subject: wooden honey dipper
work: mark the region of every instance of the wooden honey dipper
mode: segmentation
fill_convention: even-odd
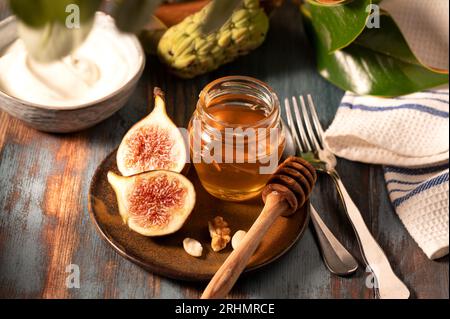
[[[288,216],[294,213],[305,204],[308,199],[315,184],[317,177],[314,167],[305,160],[297,157],[290,157],[278,167],[276,171],[269,180],[267,185],[262,192],[262,197],[265,205],[261,213],[239,245],[229,256],[211,280],[202,295],[201,299],[218,299],[226,297],[247,265],[249,260],[256,250],[264,236],[270,227],[279,216]]]

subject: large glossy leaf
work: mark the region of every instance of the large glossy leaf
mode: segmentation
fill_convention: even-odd
[[[371,0],[335,1],[329,1],[325,3],[314,0],[308,0],[308,7],[311,13],[311,21],[317,35],[328,52],[332,52],[345,47],[354,41],[364,29],[370,13],[367,9],[372,2]]]
[[[316,51],[318,68],[322,76],[339,87],[362,95],[395,96],[407,94],[448,83],[448,76],[444,74],[439,74],[428,69],[419,63],[410,49],[400,30],[390,16],[382,15],[379,29],[366,29],[357,40],[343,49],[329,54],[326,44],[322,42],[321,37],[316,34],[310,18],[311,13],[307,11],[306,7],[302,7],[308,31],[313,40]]]
[[[377,28],[367,29],[355,40],[355,43],[367,48],[396,58],[404,62],[426,67],[427,69],[428,67],[420,62],[414,54],[412,50],[403,36],[400,29],[395,22],[386,12],[382,12],[380,18],[380,24],[384,30],[388,32],[381,32]],[[436,70],[429,68],[431,71],[445,73],[442,71]]]

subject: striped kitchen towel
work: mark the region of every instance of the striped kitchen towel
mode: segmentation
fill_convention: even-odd
[[[449,247],[449,89],[427,91],[389,99],[365,96],[358,96],[348,92],[344,97],[335,118],[325,135],[325,141],[333,152],[337,155],[351,160],[384,165],[384,170],[388,193],[392,203],[401,220],[411,235],[430,259],[435,259],[448,254]]]

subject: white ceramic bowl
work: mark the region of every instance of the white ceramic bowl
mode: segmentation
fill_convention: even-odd
[[[36,104],[13,97],[5,93],[0,90],[0,109],[21,120],[30,126],[41,131],[60,133],[66,133],[78,131],[91,127],[104,120],[112,115],[124,106],[132,94],[145,68],[145,55],[141,45],[136,36],[132,35],[126,35],[128,43],[131,44],[133,52],[130,57],[133,67],[132,74],[129,80],[120,88],[104,97],[89,103],[73,106],[56,107]],[[17,22],[16,17],[12,16],[0,22],[0,53],[17,39]],[[102,13],[97,13],[96,19],[106,19],[111,20],[112,18]]]

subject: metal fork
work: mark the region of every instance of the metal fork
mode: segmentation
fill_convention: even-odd
[[[339,241],[325,224],[314,207],[310,203],[310,212],[311,218],[318,240],[319,247],[326,266],[330,271],[331,273],[342,276],[347,276],[353,274],[358,268],[358,263],[354,258]],[[289,112],[288,115],[288,122],[291,129],[286,132],[286,147],[282,157],[287,159],[289,156],[298,155],[301,146],[297,144],[298,137],[296,132],[293,128],[293,119]],[[286,128],[287,125],[283,123]]]
[[[297,133],[288,99],[286,99],[285,103],[287,115],[290,120],[288,123],[291,128],[295,141],[299,147],[303,157],[310,161],[313,166],[320,172],[328,174],[334,182],[344,205],[345,210],[352,225],[357,238],[364,261],[368,266],[375,277],[375,284],[377,296],[381,298],[400,299],[408,299],[410,294],[406,286],[394,273],[386,256],[376,241],[371,234],[364,221],[359,210],[352,200],[343,184],[339,175],[335,168],[337,163],[336,158],[333,153],[329,150],[323,139],[324,132],[320,122],[311,95],[307,96],[308,103],[305,103],[304,97],[300,95],[301,113],[295,96],[292,98],[293,108],[297,127],[299,134]]]

